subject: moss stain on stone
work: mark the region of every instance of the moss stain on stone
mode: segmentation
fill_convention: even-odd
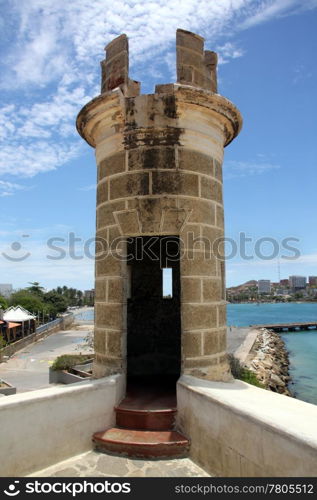
[[[124,141],[125,149],[131,149],[143,146],[153,147],[158,146],[169,146],[180,145],[180,136],[184,133],[183,129],[174,127],[167,127],[163,129],[156,129],[155,131],[151,128],[141,128],[134,130],[130,130],[132,129],[127,127],[124,136]]]
[[[176,98],[174,94],[170,95],[162,96],[162,98],[164,105],[164,114],[168,117],[174,119],[178,119]]]

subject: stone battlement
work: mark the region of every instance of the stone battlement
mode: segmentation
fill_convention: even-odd
[[[196,34],[178,28],[176,35],[177,77],[177,82],[181,84],[188,85],[217,93],[217,54],[209,50],[204,50],[204,38]],[[105,47],[106,57],[101,63],[102,74],[101,93],[105,93],[120,87],[125,97],[134,97],[140,94],[140,82],[129,79],[129,54],[128,39],[126,35],[122,34],[113,40]]]

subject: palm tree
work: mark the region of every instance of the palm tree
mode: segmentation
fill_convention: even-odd
[[[44,292],[44,288],[42,286],[41,287],[39,282],[29,282],[30,286],[31,284],[32,286],[27,288],[27,290],[31,293],[40,297],[42,297]]]

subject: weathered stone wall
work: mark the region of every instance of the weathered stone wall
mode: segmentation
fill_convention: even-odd
[[[97,236],[105,240],[113,251],[119,238],[141,235],[178,235],[182,241],[183,252],[180,264],[181,281],[182,371],[199,377],[218,380],[229,378],[229,373],[225,357],[226,343],[224,281],[224,269],[221,244],[216,243],[224,234],[222,187],[223,148],[237,135],[241,126],[241,118],[237,109],[226,99],[206,89],[205,83],[199,88],[199,78],[191,87],[175,84],[157,86],[155,94],[127,97],[122,87],[103,94],[84,107],[77,120],[78,132],[95,148],[98,169],[97,208]],[[126,354],[127,265],[113,254],[96,261],[96,300],[95,345],[96,353],[95,376],[125,371]],[[186,32],[178,33],[179,50],[185,65],[188,42]],[[196,36],[203,65],[204,58],[202,38]]]
[[[317,445],[316,430],[317,406],[259,388],[237,380],[227,383],[198,380],[194,377],[182,376],[177,385],[177,400],[178,404],[177,423],[179,429],[191,439],[190,457],[212,475],[223,477],[315,477],[317,468]]]
[[[217,54],[212,51],[204,51],[204,39],[198,35],[178,28],[176,38],[177,70],[177,80],[179,83],[186,84],[200,88],[204,88],[213,92],[217,92],[217,77],[216,73],[217,59]]]

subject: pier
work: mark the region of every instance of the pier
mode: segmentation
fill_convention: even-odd
[[[312,329],[317,329],[317,321],[313,322],[303,322],[289,323],[271,324],[249,325],[253,328],[260,329],[260,328],[264,328],[275,331],[275,332],[294,331],[298,331]]]

